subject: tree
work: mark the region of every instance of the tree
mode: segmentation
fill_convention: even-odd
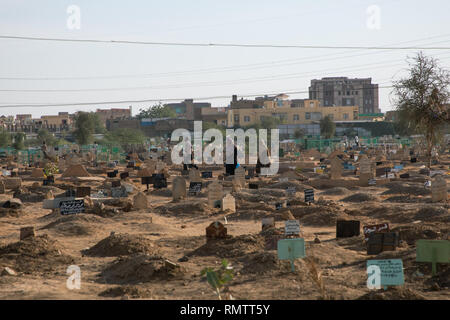
[[[303,137],[305,134],[305,130],[298,128],[300,129],[297,129],[294,133],[294,137],[295,139],[299,139]]]
[[[1,130],[0,128],[0,146],[1,148],[5,148],[9,146],[10,146],[11,142],[11,134],[7,132],[7,131],[2,128]]]
[[[21,132],[15,134],[14,139],[13,148],[17,150],[20,150],[24,149],[25,146],[24,143],[26,137],[25,133]]]
[[[400,116],[407,127],[424,134],[427,148],[428,163],[428,167],[431,167],[431,158],[433,145],[438,141],[444,127],[450,120],[449,110],[446,105],[450,100],[450,72],[440,67],[437,60],[431,57],[427,57],[421,52],[414,57],[409,59],[409,76],[394,82],[395,105]]]
[[[45,142],[47,146],[53,146],[56,144],[57,140],[52,133],[51,133],[46,129],[40,129],[38,132],[37,137],[37,141],[39,145],[41,145]]]
[[[145,135],[141,130],[135,129],[130,129],[120,128],[122,129],[117,129],[113,131],[106,133],[103,140],[102,139],[102,144],[111,146],[116,145],[121,145],[122,149],[127,149],[127,145],[141,145],[145,143],[147,139]]]
[[[140,109],[140,113],[137,116],[138,119],[149,118],[175,118],[176,116],[176,112],[172,109],[167,106],[168,105],[163,105],[160,103],[158,104],[153,106],[146,109]]]
[[[94,117],[89,114],[91,113],[83,112],[78,112],[75,118],[75,126],[74,135],[76,140],[79,145],[85,145],[91,143],[93,140],[93,135],[95,132],[95,122]]]
[[[330,116],[325,116],[320,122],[320,126],[321,134],[327,139],[329,139],[333,137],[335,133],[336,127],[335,123],[333,121]]]

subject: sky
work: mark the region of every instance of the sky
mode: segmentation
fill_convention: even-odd
[[[113,43],[59,42],[0,38],[0,115],[31,114],[36,117],[46,114],[56,114],[61,111],[94,111],[98,108],[127,108],[132,105],[134,115],[164,99],[180,100],[190,98],[200,102],[211,102],[214,107],[228,106],[232,95],[256,95],[291,92],[290,98],[307,98],[310,80],[333,76],[369,78],[380,85],[380,107],[383,112],[394,109],[391,82],[407,75],[407,58],[415,55],[420,50],[395,50],[275,48],[173,46]],[[394,46],[450,47],[450,1],[446,0],[338,0],[227,0],[166,0],[162,1],[142,0],[0,0],[0,36],[11,36],[188,43],[219,43],[326,46]],[[450,70],[450,50],[425,49],[424,53],[439,59],[441,66]],[[66,10],[73,5],[80,9],[79,29],[67,27],[75,16]],[[155,100],[141,103],[114,103],[114,101]],[[379,20],[373,10],[375,5],[379,12]],[[94,102],[109,102],[101,106]]]

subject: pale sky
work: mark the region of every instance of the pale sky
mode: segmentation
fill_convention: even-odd
[[[211,97],[223,96],[227,98],[197,100],[211,102],[215,107],[229,105],[232,94],[247,95],[293,91],[306,93],[291,94],[291,98],[306,98],[310,80],[329,76],[370,77],[381,86],[389,86],[391,81],[405,74],[407,55],[414,55],[418,50],[375,50],[266,48],[165,46],[125,44],[54,42],[8,39],[0,38],[0,106],[27,104],[61,104],[110,101]],[[227,0],[166,0],[162,1],[140,0],[0,0],[0,35],[82,39],[127,40],[155,42],[184,42],[332,46],[421,46],[450,47],[450,0],[370,0],[313,0]],[[103,105],[0,108],[0,115],[11,115],[29,113],[36,117],[61,111],[93,110],[97,108],[128,107],[129,103]],[[80,31],[67,28],[67,7],[77,5],[81,10]],[[367,28],[368,15],[367,8],[376,4],[380,10],[380,29]],[[442,66],[450,69],[450,50],[425,50],[426,54],[440,59]],[[392,109],[390,96],[391,88],[381,88],[380,93],[380,106],[383,112]],[[135,115],[140,108],[151,106],[153,102],[131,104]],[[61,92],[25,92],[20,90],[70,90]],[[91,91],[98,89],[109,89],[105,91]],[[1,90],[19,90],[14,92]]]

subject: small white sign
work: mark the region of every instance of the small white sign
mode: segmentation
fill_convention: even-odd
[[[298,220],[287,220],[289,221],[285,221],[285,235],[299,235],[300,233],[300,224]]]

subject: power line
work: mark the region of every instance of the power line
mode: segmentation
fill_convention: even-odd
[[[116,104],[141,103],[156,102],[182,101],[186,98],[164,98],[160,99],[129,100],[111,101],[89,102],[68,103],[50,104],[27,104],[5,105],[0,105],[0,108],[9,108],[32,107],[52,107],[75,106],[95,105]],[[285,91],[285,93],[281,90],[276,93],[268,93],[250,94],[238,95],[241,97],[252,97],[268,95],[275,95],[281,92],[285,94],[298,94],[314,92],[320,92],[318,91]],[[230,94],[225,96],[219,96],[201,97],[191,98],[194,100],[205,100],[224,99],[230,97]],[[353,88],[350,90],[374,90],[386,88],[393,88],[393,86],[379,86],[376,88],[365,88],[363,87]]]
[[[37,41],[67,42],[90,43],[119,44],[151,45],[158,46],[179,46],[202,47],[233,47],[256,48],[271,48],[294,49],[330,49],[367,50],[450,50],[450,47],[418,47],[420,46],[400,47],[374,46],[337,46],[303,45],[287,45],[265,44],[248,44],[226,43],[194,43],[172,42],[159,42],[143,41],[121,40],[81,39],[57,38],[21,36],[0,35],[0,39],[28,40]]]

